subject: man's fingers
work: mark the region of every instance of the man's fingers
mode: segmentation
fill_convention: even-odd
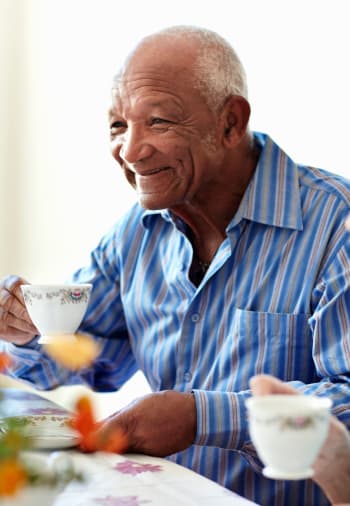
[[[31,321],[27,311],[24,305],[12,294],[5,289],[0,292],[0,307],[3,311],[29,323],[31,323]],[[5,312],[4,315],[6,317]]]
[[[257,395],[284,394],[298,394],[298,392],[292,387],[284,383],[278,379],[272,376],[268,375],[258,375],[250,378],[250,387],[253,395]]]
[[[10,327],[11,329],[15,329],[21,332],[26,332],[32,334],[38,333],[36,328],[31,321],[24,320],[15,316],[11,313],[7,312],[0,308],[0,319],[2,323],[0,327]]]
[[[10,325],[9,322],[11,322],[13,317],[11,315],[4,320],[1,316],[1,308],[0,311],[0,339],[9,342],[20,345],[29,342],[38,332],[32,330],[32,326],[29,326],[28,322],[23,322],[22,328],[15,327]],[[18,320],[16,320],[16,324],[18,324]],[[30,327],[29,329],[25,327]]]
[[[4,340],[10,342],[17,345],[23,345],[31,341],[35,336],[35,334],[26,332],[20,331],[16,329],[9,329],[7,338],[2,340]]]
[[[15,297],[16,297],[18,301],[24,304],[23,296],[20,286],[27,283],[28,282],[24,279],[19,277],[20,276],[10,275],[12,276],[7,276],[3,281],[3,288]]]
[[[31,340],[38,332],[30,318],[25,306],[21,288],[19,287],[27,281],[17,276],[8,276],[0,282],[0,338],[7,341],[13,342],[16,344],[23,344]]]

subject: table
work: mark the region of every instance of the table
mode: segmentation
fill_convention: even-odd
[[[85,476],[85,482],[71,482],[56,498],[53,506],[139,506],[143,505],[164,506],[220,506],[248,506],[254,504],[190,470],[161,458],[150,457],[144,455],[126,454],[122,455],[99,453],[85,455],[75,451],[67,452],[73,459],[75,468],[82,471]]]
[[[99,452],[92,454],[84,454],[75,449],[67,448],[60,451],[61,457],[71,459],[76,471],[81,472],[84,477],[84,482],[72,481],[56,494],[52,502],[46,501],[45,506],[52,504],[56,506],[141,506],[145,505],[162,506],[247,506],[255,504],[235,494],[214,482],[184,467],[160,458],[137,454],[126,454],[122,455]],[[62,413],[62,408],[54,403],[35,394],[14,388],[0,389],[3,399],[1,408],[3,413],[13,416],[39,415],[37,417],[56,417]],[[28,456],[43,459],[43,467],[52,458],[53,452],[48,449],[29,451]],[[43,501],[37,500],[36,505],[44,505]],[[13,502],[13,506],[18,503]]]

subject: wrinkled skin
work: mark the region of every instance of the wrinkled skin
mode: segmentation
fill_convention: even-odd
[[[232,96],[226,99],[219,110],[213,111],[192,83],[194,78],[189,69],[193,68],[196,55],[196,46],[178,41],[176,47],[165,40],[160,48],[158,41],[149,41],[137,49],[113,85],[111,106],[109,116],[112,155],[121,167],[129,183],[135,188],[139,203],[146,209],[169,209],[185,221],[191,230],[194,246],[199,257],[206,262],[211,260],[225,236],[225,229],[235,212],[256,165],[257,157],[252,145],[251,136],[247,128],[250,112],[249,103],[241,96]]]
[[[345,426],[332,416],[330,422],[329,432],[326,440],[313,467],[315,472],[313,479],[323,490],[331,502],[340,506],[340,504],[350,503],[350,436]],[[251,379],[250,384],[252,394],[256,396],[260,395],[281,394],[299,394],[294,388],[269,375],[259,375]]]
[[[111,431],[120,430],[127,435],[128,443],[127,451],[162,457],[172,454],[185,449],[193,443],[196,433],[196,412],[194,395],[190,393],[182,393],[174,391],[164,391],[153,393],[137,399],[117,413],[109,417],[104,423],[101,429],[101,438],[105,439]]]
[[[16,276],[9,276],[0,281],[0,339],[11,342],[19,345],[23,345],[33,339],[38,332],[31,320],[25,307],[20,285],[28,283],[24,279]]]

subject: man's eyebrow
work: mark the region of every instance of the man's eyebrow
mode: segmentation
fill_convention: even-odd
[[[114,107],[112,106],[111,106],[107,108],[107,115],[109,120],[117,115]]]

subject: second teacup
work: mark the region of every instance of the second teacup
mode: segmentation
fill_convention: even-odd
[[[323,444],[327,435],[330,415],[331,399],[309,395],[267,395],[249,398],[246,402],[249,418],[249,427],[251,438],[259,456],[266,467],[262,470],[265,476],[276,479],[306,479],[313,475],[312,467]]]

